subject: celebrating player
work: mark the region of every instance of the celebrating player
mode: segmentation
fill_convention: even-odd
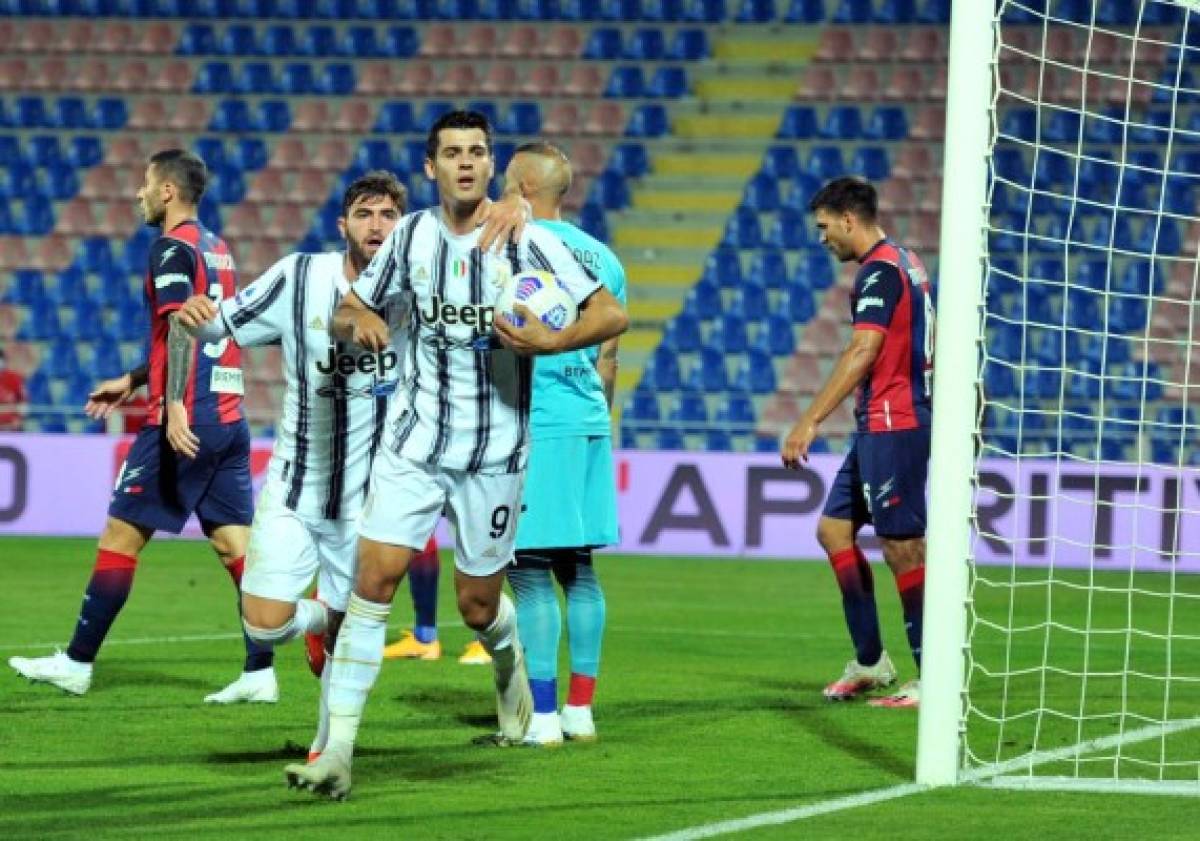
[[[919,671],[922,628],[926,518],[925,487],[929,454],[934,317],[933,302],[925,269],[915,254],[889,240],[877,220],[877,197],[874,187],[860,178],[842,177],[827,183],[809,202],[824,245],[841,261],[860,263],[850,299],[854,334],[820,392],[788,435],[782,449],[783,464],[796,469],[805,458],[823,420],[856,388],[856,431],[848,454],[836,477],[818,526],[818,539],[830,558],[842,593],[845,617],[855,651],[842,676],[824,689],[824,696],[832,700],[851,699],[870,689],[889,685],[896,679],[896,670],[882,646],[871,571],[855,537],[864,524],[873,523],[899,592],[909,644]],[[919,680],[912,680],[891,696],[870,701],[875,706],[912,707],[919,703]]]
[[[536,359],[530,425],[531,447],[513,568],[509,572],[535,707],[525,744],[549,746],[561,744],[563,737],[585,740],[596,738],[591,705],[597,676],[605,617],[605,598],[592,564],[592,549],[618,541],[616,497],[609,416],[616,376],[618,339],[614,337],[599,346]],[[596,277],[623,304],[625,300],[625,272],[614,254],[603,244],[561,218],[561,202],[572,184],[572,166],[563,152],[549,143],[533,143],[518,147],[505,176],[531,204],[536,221],[564,242],[587,273]],[[551,574],[565,591],[571,673],[569,691],[560,721],[557,703],[557,664],[562,618]]]
[[[125,401],[140,386],[148,383],[150,395],[148,424],[139,432],[120,471],[75,631],[66,653],[38,658],[10,657],[9,664],[30,680],[47,682],[75,694],[84,694],[90,686],[95,657],[132,587],[138,555],[157,529],[179,534],[192,512],[196,514],[203,530],[236,585],[240,585],[252,508],[249,431],[242,412],[243,385],[239,348],[226,341],[198,345],[178,321],[176,312],[193,292],[220,301],[236,292],[235,264],[225,243],[197,222],[197,205],[208,181],[204,161],[185,150],[167,150],[151,156],[138,197],[145,221],[164,230],[151,249],[144,291],[152,311],[149,364],[101,385],[92,393],[85,411],[100,418]],[[208,702],[277,701],[278,693],[271,651],[246,638],[247,655],[243,673],[232,685],[204,699]]]
[[[380,353],[390,345],[388,325],[371,310],[398,293],[413,296],[412,326],[407,335],[409,366],[390,406],[382,448],[375,460],[361,525],[355,585],[333,655],[329,698],[330,730],[325,749],[314,762],[286,767],[289,782],[341,800],[351,791],[351,759],[363,708],[378,674],[392,597],[414,553],[423,546],[444,509],[457,530],[455,587],[461,614],[493,657],[500,731],[508,741],[521,741],[529,723],[531,700],[511,602],[501,591],[506,567],[511,560],[526,460],[532,360],[524,354],[558,352],[594,345],[621,333],[628,321],[617,300],[583,272],[560,242],[547,231],[531,225],[507,250],[507,259],[496,259],[478,248],[478,215],[489,205],[485,194],[494,171],[490,125],[479,113],[456,111],[443,115],[429,130],[425,171],[437,184],[440,206],[404,218],[339,305],[334,335]],[[525,322],[520,328],[495,315],[495,303],[512,274],[533,269],[554,272],[581,308],[579,321],[556,333],[522,307],[516,309]]]

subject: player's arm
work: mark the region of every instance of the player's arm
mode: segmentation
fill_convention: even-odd
[[[167,317],[169,327],[166,342],[166,381],[164,393],[165,433],[168,443],[178,454],[194,458],[199,449],[199,440],[189,428],[186,408],[183,401],[192,370],[195,348],[195,340],[178,319],[178,311],[195,291],[195,279],[198,267],[194,250],[188,244],[162,236],[152,247],[149,259],[150,278],[152,287],[152,305],[159,316]]]
[[[390,333],[387,323],[377,313],[367,306],[352,289],[341,301],[333,317],[332,328],[333,335],[340,340],[354,343],[366,349],[377,352],[386,348],[390,341]]]
[[[499,200],[487,204],[484,209],[482,218],[483,224],[478,246],[485,253],[493,248],[499,252],[508,241],[519,242],[526,224],[532,220],[532,208],[529,202],[521,196],[518,185],[514,178],[511,183],[506,183],[505,191]]]
[[[410,240],[421,218],[420,214],[408,214],[393,228],[368,265],[351,285],[351,291],[342,298],[332,320],[331,331],[336,338],[354,343],[368,350],[382,351],[390,342],[390,331],[386,322],[378,313],[391,295],[409,291],[408,269],[395,255],[406,250],[398,244]]]
[[[203,343],[217,343],[228,337],[243,348],[280,342],[285,329],[293,325],[290,308],[293,271],[296,255],[290,255],[278,262],[233,297],[224,299],[218,304],[205,295],[192,295],[176,313],[178,319],[193,337]]]
[[[615,394],[615,386],[618,367],[618,350],[619,338],[613,338],[601,344],[599,355],[596,361],[595,366],[602,382],[607,404],[610,412],[612,408]]]
[[[103,420],[108,418],[116,408],[126,402],[136,390],[148,383],[148,365],[144,363],[118,377],[102,381],[89,393],[84,409],[85,415],[94,420]]]

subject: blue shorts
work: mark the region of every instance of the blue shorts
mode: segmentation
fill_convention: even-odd
[[[616,489],[611,436],[576,436],[571,437],[535,440],[531,445],[515,549],[583,548],[610,545],[618,542]]]
[[[857,526],[872,523],[878,536],[897,539],[924,536],[926,529],[926,503],[925,494],[930,448],[930,431],[927,427],[893,432],[854,433],[845,461],[837,473],[823,512],[824,516],[850,521]]]
[[[147,425],[138,433],[119,474],[108,512],[109,516],[150,529],[180,533],[191,514],[195,513],[205,528],[226,525],[250,525],[253,517],[253,497],[250,469],[250,434],[245,420],[229,424],[196,426],[191,429],[200,440],[199,454],[194,460],[178,456],[165,440],[165,427]]]

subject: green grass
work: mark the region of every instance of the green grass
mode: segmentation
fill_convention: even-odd
[[[388,662],[372,695],[361,731],[352,800],[338,805],[285,789],[281,769],[311,737],[317,688],[296,645],[279,651],[282,702],[275,706],[204,707],[200,698],[237,674],[241,656],[229,581],[202,544],[159,541],[144,554],[133,595],[98,663],[91,693],[79,699],[5,674],[0,680],[0,838],[243,838],[624,839],[808,804],[908,782],[914,773],[915,714],[823,702],[819,691],[849,656],[836,588],[826,565],[606,556],[599,562],[609,601],[609,624],[596,708],[601,742],[549,751],[473,748],[469,740],[494,726],[489,670],[459,666],[451,655],[436,663]],[[1056,835],[1195,837],[1200,799],[1023,793],[964,788],[941,790],[750,833],[746,837],[772,839],[850,834],[860,838],[1025,837]],[[65,639],[72,626],[94,548],[89,541],[7,539],[0,542],[6,597],[0,620],[2,654],[41,654],[29,645]],[[904,678],[912,675],[893,588],[879,575],[884,635]],[[443,637],[449,656],[468,640],[443,586]],[[980,603],[997,615],[1008,614],[1007,589],[989,588]],[[1019,643],[1019,657],[1030,658],[1045,640],[1033,634]],[[1161,701],[1160,688],[1134,687],[1148,708]],[[1123,602],[1099,607],[1104,622],[1122,620]],[[981,652],[995,659],[1006,652],[995,640],[981,640]],[[411,614],[402,591],[393,624],[404,625]],[[1014,612],[1041,618],[1032,594]],[[155,639],[223,634],[225,639],[160,642]],[[1013,693],[1024,703],[1041,695],[1032,685]],[[1072,685],[1049,690],[1068,706]],[[1007,734],[1016,752],[1029,734]],[[1064,594],[1063,611],[1080,607]]]

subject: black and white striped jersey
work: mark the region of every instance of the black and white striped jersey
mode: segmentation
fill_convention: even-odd
[[[331,519],[357,517],[363,501],[371,463],[383,429],[388,397],[395,389],[405,362],[395,348],[377,354],[333,338],[331,331],[334,312],[350,287],[343,274],[344,253],[289,254],[230,300],[221,301],[220,314],[228,330],[240,346],[281,343],[285,393],[269,475],[286,486],[285,505],[303,515]],[[408,321],[406,297],[381,297],[379,308],[394,332],[404,334]]]
[[[483,254],[477,246],[479,230],[463,235],[453,234],[442,221],[440,209],[435,208],[408,215],[400,221],[352,287],[360,299],[372,308],[398,295],[411,294],[410,331],[394,338],[393,346],[408,362],[390,409],[383,444],[408,459],[445,468],[475,472],[519,472],[525,468],[531,396],[532,360],[500,347],[491,330],[495,304],[503,288],[517,272],[537,269],[555,273],[578,304],[599,289],[553,232],[533,225],[527,226],[518,245],[509,244],[506,255]],[[406,342],[408,353],[399,351]]]

